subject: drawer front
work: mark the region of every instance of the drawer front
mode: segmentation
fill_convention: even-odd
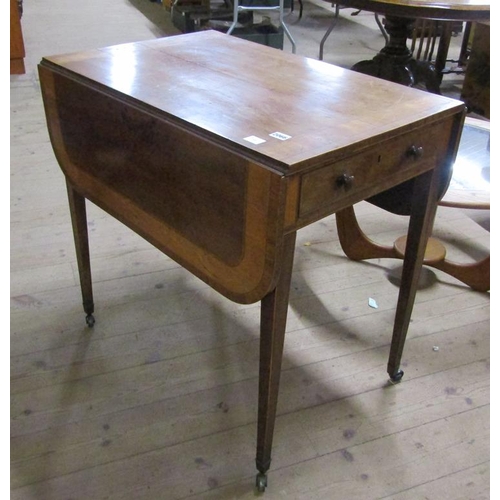
[[[362,152],[303,175],[300,189],[299,220],[309,221],[320,218],[363,200],[431,169],[439,162],[443,161],[447,156],[453,121],[451,118],[445,121],[433,124],[381,142]]]

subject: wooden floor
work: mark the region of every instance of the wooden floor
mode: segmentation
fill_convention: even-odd
[[[230,303],[96,207],[88,206],[97,322],[93,331],[85,328],[63,177],[53,155],[45,126],[36,65],[41,56],[177,33],[159,4],[143,0],[88,0],[81,2],[31,0],[24,3],[23,27],[27,54],[27,74],[11,77],[11,499],[16,500],[84,500],[237,499],[254,498],[259,305],[241,306]],[[406,376],[400,385],[388,384],[385,369],[397,294],[398,261],[349,262],[340,249],[333,216],[299,232],[272,464],[265,498],[349,500],[489,499],[489,335],[490,325],[489,294],[477,293],[438,271],[426,270],[417,300],[403,360]],[[470,261],[489,253],[488,213],[476,214],[480,224],[458,209],[439,208],[435,231],[457,260]],[[389,244],[406,229],[407,221],[363,203],[356,207],[362,225],[372,238]],[[308,3],[304,23],[291,26],[299,36],[313,20],[327,29],[329,13]],[[315,51],[322,32],[315,31],[297,52]],[[376,45],[381,40],[375,24],[368,39]],[[375,299],[379,309],[368,307],[369,298]],[[355,42],[366,48],[366,39]]]

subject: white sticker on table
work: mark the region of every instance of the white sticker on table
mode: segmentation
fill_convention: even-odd
[[[291,138],[291,136],[283,133],[281,132],[275,132],[270,134],[268,134],[272,137],[283,141],[287,140]]]
[[[250,142],[254,144],[260,144],[266,142],[266,140],[260,138],[255,136],[249,136],[243,139],[244,140]]]

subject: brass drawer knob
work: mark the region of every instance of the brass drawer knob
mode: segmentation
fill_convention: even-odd
[[[419,159],[423,154],[423,147],[419,146],[412,145],[407,151],[407,153],[406,153],[408,157],[412,157],[415,159]]]
[[[351,188],[354,182],[354,177],[355,176],[344,173],[336,179],[336,183],[337,187],[343,188],[347,190]]]

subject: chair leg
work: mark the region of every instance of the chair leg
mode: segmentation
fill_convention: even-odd
[[[299,20],[302,19],[303,13],[303,0],[298,0],[299,2],[299,14],[298,18]],[[293,10],[293,0],[292,1],[292,12]]]
[[[299,15],[298,17],[299,21],[302,17],[303,13],[303,0],[298,0],[299,2]],[[294,12],[294,0],[291,0],[291,12]]]
[[[335,10],[334,17],[330,26],[320,42],[319,56],[319,60],[323,60],[324,44],[336,25],[339,17],[340,6],[339,4],[335,4]]]
[[[375,14],[375,19],[378,26],[385,40],[386,46],[389,42],[389,37],[386,31],[382,21],[381,22],[380,15],[376,13]]]

